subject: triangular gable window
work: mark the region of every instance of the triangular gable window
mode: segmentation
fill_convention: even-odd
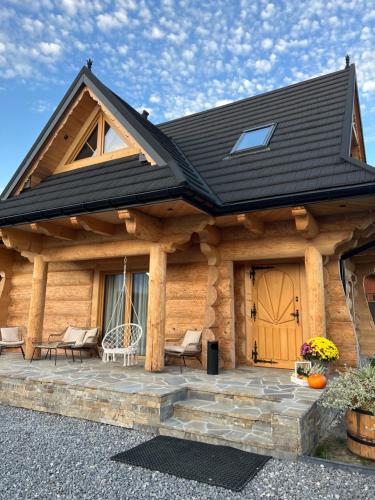
[[[110,125],[105,121],[104,134],[104,140],[103,153],[107,153],[123,149],[128,147],[128,145]]]
[[[100,156],[129,149],[129,145],[116,129],[108,123],[102,113],[100,115],[80,142],[78,146],[76,146],[68,161],[68,163],[82,162],[91,158]]]
[[[98,123],[85,142],[78,154],[74,159],[74,161],[76,161],[91,157],[96,156],[98,149]]]

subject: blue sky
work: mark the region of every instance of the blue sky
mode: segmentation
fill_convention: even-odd
[[[150,119],[156,123],[256,94],[342,68],[345,54],[349,53],[357,68],[368,161],[375,166],[375,2],[371,0],[311,0],[307,1],[229,0],[114,0],[0,0],[0,105],[1,113],[0,136],[1,155],[0,168],[0,190],[4,187],[81,67],[89,56],[94,60],[93,72],[137,109],[147,108],[151,113]]]

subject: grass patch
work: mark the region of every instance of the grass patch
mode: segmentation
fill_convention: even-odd
[[[346,443],[346,439],[339,437],[330,437],[320,442],[312,454],[314,457],[327,460],[331,460],[349,464],[363,465],[364,466],[375,468],[375,461],[365,459],[350,452],[347,447]]]

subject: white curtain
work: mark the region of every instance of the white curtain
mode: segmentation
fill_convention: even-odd
[[[131,321],[138,324],[137,317],[138,316],[139,323],[142,327],[143,333],[139,348],[138,355],[146,355],[147,322],[148,298],[148,273],[133,273],[132,294],[132,298],[133,306],[136,312],[136,315],[132,309],[131,317]]]
[[[104,308],[103,330],[104,334],[117,326],[124,324],[124,307],[125,301],[122,295],[123,283],[123,274],[105,275],[105,285]]]

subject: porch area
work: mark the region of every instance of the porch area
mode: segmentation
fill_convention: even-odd
[[[209,376],[202,370],[186,368],[182,374],[178,366],[168,366],[163,373],[152,373],[144,371],[143,366],[124,367],[117,363],[106,364],[97,359],[85,359],[82,364],[60,358],[55,368],[53,361],[45,360],[29,363],[16,354],[7,354],[0,357],[0,403],[15,406],[73,417],[160,434],[217,444],[224,444],[246,450],[279,457],[294,457],[311,451],[317,443],[319,430],[325,427],[324,416],[316,405],[321,392],[290,384],[290,371],[268,368],[252,368],[246,367],[223,371],[217,376]]]

